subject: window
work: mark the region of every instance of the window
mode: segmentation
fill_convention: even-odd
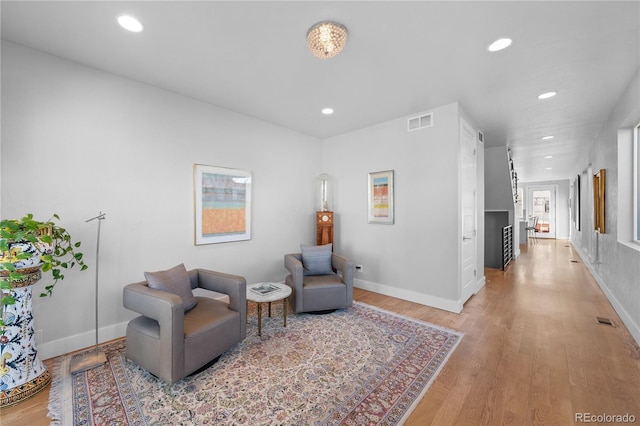
[[[635,243],[640,243],[640,123],[634,127],[633,150],[633,191],[634,199],[633,203],[634,211],[633,219],[634,227],[634,232],[633,234]]]
[[[639,109],[633,120],[622,124],[618,131],[618,166],[617,187],[618,191],[617,202],[618,215],[617,220],[617,242],[636,251],[640,252],[640,124],[637,120],[640,113]]]

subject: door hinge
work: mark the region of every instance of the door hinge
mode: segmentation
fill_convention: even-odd
[[[474,278],[477,274],[477,270],[475,268],[473,272]]]

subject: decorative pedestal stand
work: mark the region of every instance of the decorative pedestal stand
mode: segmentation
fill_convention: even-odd
[[[16,300],[15,304],[5,306],[3,317],[6,327],[4,335],[0,337],[0,407],[14,405],[36,394],[47,386],[51,380],[51,375],[37,355],[32,310],[32,287],[41,277],[41,266],[19,269],[24,276],[22,280],[13,282],[12,295]]]

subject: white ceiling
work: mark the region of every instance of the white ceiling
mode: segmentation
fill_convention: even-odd
[[[19,2],[1,1],[2,38],[23,45],[173,91],[320,138],[325,138],[388,120],[419,113],[458,100],[484,132],[486,146],[509,145],[521,181],[568,179],[586,165],[590,148],[607,117],[640,66],[640,3],[636,1],[533,2],[521,1],[471,2],[399,1],[280,2],[152,1]],[[306,49],[305,33],[316,21],[335,20],[349,28],[348,45],[338,57],[323,61],[312,56]],[[117,25],[116,17],[124,13],[136,16],[145,26],[143,33],[129,33]],[[487,46],[499,37],[513,38],[512,46],[498,53],[488,53]],[[551,90],[559,92],[556,97],[541,102],[536,95]],[[332,116],[323,116],[319,111],[328,105],[336,110]],[[556,136],[552,141],[540,141],[547,134]]]

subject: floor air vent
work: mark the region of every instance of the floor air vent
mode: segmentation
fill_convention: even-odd
[[[433,113],[428,113],[420,116],[412,117],[408,119],[408,131],[412,131],[417,130],[422,128],[431,127],[433,126]]]
[[[613,322],[608,318],[600,317],[595,317],[597,323],[610,326],[614,326]]]
[[[571,263],[579,263],[579,261],[575,260],[571,260]]]

